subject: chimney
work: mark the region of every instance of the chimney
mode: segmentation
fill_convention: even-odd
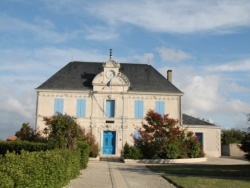
[[[167,73],[167,80],[172,83],[172,70],[168,70]]]

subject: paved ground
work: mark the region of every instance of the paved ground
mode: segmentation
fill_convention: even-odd
[[[81,171],[81,175],[76,179],[72,180],[66,188],[118,188],[174,188],[175,186],[171,184],[160,175],[153,172],[146,168],[144,164],[129,164],[121,163],[118,159],[110,157],[105,160],[107,161],[97,161],[99,162],[89,161],[87,169]],[[208,161],[200,163],[198,164],[229,164],[227,165],[234,164],[249,164],[249,162],[243,159],[239,158],[209,158]]]

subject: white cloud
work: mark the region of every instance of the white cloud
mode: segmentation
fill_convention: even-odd
[[[0,13],[0,25],[1,23],[0,31],[7,31],[11,33],[18,33],[19,37],[23,34],[24,35],[30,34],[30,39],[31,39],[35,36],[37,41],[38,40],[46,40],[47,42],[56,43],[64,42],[70,39],[76,38],[81,32],[79,30],[75,30],[70,32],[62,32],[57,31],[54,29],[55,27],[52,21],[39,18],[34,18],[34,22],[30,21],[26,21],[16,18],[6,15],[8,14]]]
[[[94,16],[97,16],[104,21],[112,25],[125,23],[139,26],[151,31],[174,33],[188,33],[210,31],[222,33],[222,31],[228,32],[236,27],[242,26],[249,27],[250,19],[250,15],[249,11],[250,7],[250,1],[243,0],[231,1],[204,0],[206,1],[193,0],[185,1],[187,0],[171,1],[162,0],[152,1],[144,1],[103,1],[97,3],[89,4],[86,9]]]
[[[188,59],[192,58],[193,57],[189,54],[181,50],[178,50],[170,48],[160,47],[161,48],[156,48],[156,50],[160,55],[162,61],[165,62],[180,62],[185,60]]]
[[[206,67],[205,69],[209,71],[227,72],[244,71],[250,71],[250,59],[246,59],[244,60],[238,61],[226,63],[221,65],[217,65]]]
[[[191,115],[195,117],[199,117],[207,119],[212,119],[215,123],[224,127],[232,128],[233,127],[247,127],[246,123],[242,124],[242,121],[246,119],[241,114],[249,112],[250,107],[250,103],[242,100],[240,100],[240,96],[230,95],[229,92],[232,92],[232,88],[239,93],[243,92],[245,93],[249,89],[235,83],[227,82],[221,75],[202,72],[198,72],[195,67],[183,66],[176,67],[165,67],[160,69],[160,71],[164,76],[167,69],[173,69],[173,84],[177,86],[180,90],[184,92],[184,96],[182,98],[182,112]]]

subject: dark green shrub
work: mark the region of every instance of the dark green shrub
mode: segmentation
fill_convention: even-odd
[[[142,155],[140,151],[137,147],[133,146],[129,146],[126,142],[124,146],[124,147],[121,154],[122,154],[123,158],[126,159],[141,159],[142,157]]]
[[[166,143],[162,148],[162,150],[159,154],[159,157],[163,159],[175,159],[180,158],[181,150],[179,142],[170,142]]]
[[[16,152],[14,153],[20,154],[22,150],[29,151],[29,152],[40,151],[44,151],[53,149],[54,148],[50,145],[43,143],[38,143],[25,141],[17,140],[19,141],[14,141],[10,142],[6,141],[0,141],[0,155],[4,155],[8,152],[6,151],[12,152]]]
[[[80,150],[81,156],[81,168],[86,168],[87,166],[87,164],[89,160],[89,144],[84,141],[79,141],[78,143],[78,147],[77,145],[79,152]]]

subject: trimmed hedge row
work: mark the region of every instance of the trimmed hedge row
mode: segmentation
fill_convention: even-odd
[[[43,143],[39,143],[24,141],[10,141],[12,142],[4,141],[0,141],[0,155],[4,155],[8,152],[6,151],[12,152],[16,152],[14,153],[20,154],[22,150],[29,151],[29,152],[40,151],[44,151],[53,149],[54,148],[50,145]]]
[[[20,187],[31,188],[35,187],[38,188],[46,188],[44,187],[58,188],[62,187],[68,184],[70,180],[77,177],[81,168],[86,168],[88,160],[88,144],[82,144],[80,149],[73,150],[69,149],[59,149],[47,151],[35,152],[22,151],[20,155],[13,153],[7,153],[4,157],[0,156],[0,188],[7,188]]]

